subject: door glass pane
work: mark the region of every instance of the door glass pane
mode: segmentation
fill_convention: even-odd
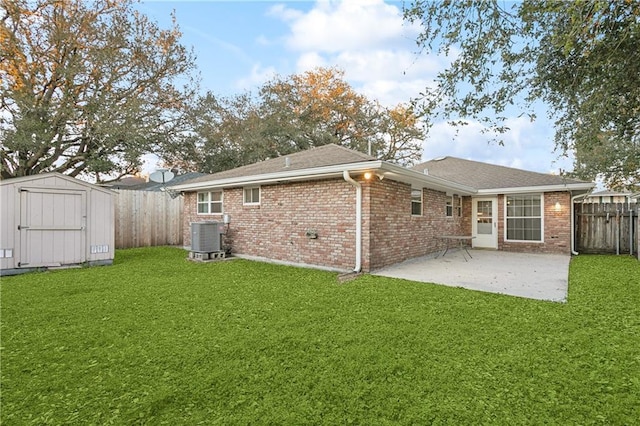
[[[477,233],[480,234],[490,235],[493,231],[492,214],[492,201],[477,201]]]

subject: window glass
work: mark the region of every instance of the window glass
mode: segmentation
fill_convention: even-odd
[[[542,241],[542,200],[540,195],[523,195],[519,196],[508,196],[507,201],[506,214],[507,218],[506,231],[506,236],[507,240],[526,241]]]
[[[451,197],[446,200],[445,209],[445,213],[447,217],[453,216],[453,204],[452,197]]]
[[[420,189],[412,189],[411,194],[411,214],[415,216],[421,216],[422,214],[422,190]]]
[[[213,214],[222,213],[223,209],[223,197],[222,191],[213,191],[209,192],[201,192],[197,194],[197,214]]]
[[[260,202],[260,187],[257,187],[253,188],[244,188],[244,204],[259,204]]]

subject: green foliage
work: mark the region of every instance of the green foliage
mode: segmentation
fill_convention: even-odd
[[[132,8],[132,0],[96,1],[0,0],[0,78],[0,137],[3,142],[0,149],[1,177],[6,178],[55,171],[71,175],[92,174],[98,180],[112,173],[133,173],[140,165],[140,155],[150,152],[158,152],[180,141],[179,134],[184,129],[181,115],[185,100],[190,98],[193,88],[180,85],[194,68],[193,56],[179,43],[180,33],[177,26],[165,31]]]
[[[608,2],[593,0],[566,2],[543,0],[528,0],[517,3],[472,0],[435,2],[419,0],[412,3],[405,11],[405,19],[422,24],[422,30],[416,42],[428,53],[449,54],[452,58],[451,66],[437,77],[438,87],[428,89],[422,96],[426,113],[439,113],[458,124],[469,118],[481,121],[498,134],[507,130],[504,124],[506,111],[513,110],[535,117],[533,112],[537,100],[545,101],[556,126],[556,146],[565,153],[575,152],[576,161],[575,174],[579,177],[591,179],[601,174],[611,187],[630,187],[640,183],[640,51],[637,47],[640,36],[640,3],[635,1],[620,1]]]
[[[571,260],[568,304],[553,303],[365,275],[341,286],[333,273],[238,260],[204,264],[189,262],[184,251],[167,247],[117,251],[114,265],[2,278],[2,424],[529,424],[633,424],[639,416],[640,364],[636,348],[640,347],[640,267],[633,257],[580,256]]]
[[[262,86],[256,98],[247,93],[229,98],[218,98],[210,93],[198,99],[190,114],[192,126],[195,134],[187,157],[183,149],[165,156],[169,164],[186,169],[193,169],[212,173],[326,144],[333,143],[367,153],[371,144],[371,154],[377,158],[408,165],[421,159],[424,125],[408,106],[400,105],[393,108],[385,108],[357,93],[343,79],[343,72],[333,68],[320,68],[302,74],[275,78]]]

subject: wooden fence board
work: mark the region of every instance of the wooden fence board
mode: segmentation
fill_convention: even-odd
[[[610,253],[629,254],[638,252],[637,235],[638,229],[638,205],[622,203],[586,203],[575,205],[576,219],[576,247],[578,252],[600,254]]]
[[[123,190],[117,190],[118,194],[115,198],[115,244],[117,249],[124,248],[167,245],[183,245],[182,223],[183,205],[183,197],[173,199],[167,194],[163,192]]]

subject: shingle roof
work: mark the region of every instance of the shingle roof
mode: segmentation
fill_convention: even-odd
[[[411,169],[422,172],[426,169],[430,175],[461,184],[471,186],[479,190],[484,189],[512,188],[586,183],[585,181],[569,179],[562,176],[529,171],[453,157],[445,157],[432,160],[416,165]]]
[[[334,144],[330,144],[276,158],[266,160],[256,163],[217,173],[207,175],[188,181],[188,183],[206,182],[212,180],[259,175],[273,173],[344,164],[376,160],[375,158],[366,154],[339,146]],[[285,157],[289,159],[287,168]]]

